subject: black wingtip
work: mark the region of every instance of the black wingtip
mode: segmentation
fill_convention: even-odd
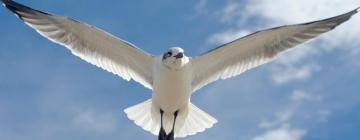
[[[20,11],[24,11],[24,10],[29,8],[25,6],[11,0],[2,0],[4,6],[15,14],[18,18],[22,19],[22,16],[17,12]]]
[[[14,13],[16,13],[14,14],[20,18],[22,17],[18,14],[17,13],[17,9],[19,9],[15,6],[19,4],[11,0],[2,0],[3,4],[4,8],[5,7]]]
[[[360,9],[360,6],[358,7],[352,11],[354,14],[358,13]]]
[[[20,5],[20,4],[11,0],[2,0],[4,6],[8,8],[11,7],[18,5]]]
[[[360,7],[357,8],[345,14],[342,15],[349,18],[346,19],[349,20],[349,19],[353,17],[351,16],[353,16],[359,12]]]
[[[2,0],[2,2],[6,4],[7,3],[11,1],[12,0]]]
[[[360,7],[357,7],[357,8],[347,13],[347,15],[352,15],[350,16],[354,15],[359,12],[360,8]]]
[[[29,7],[16,2],[12,0],[2,0],[4,6],[14,13],[15,13],[15,15],[19,17],[21,19],[23,19],[23,15],[19,13],[19,12],[35,14],[39,13],[47,15],[52,15]]]
[[[12,1],[10,0],[2,0],[2,5],[5,7],[7,7],[8,3]]]
[[[25,6],[24,6],[18,3],[11,0],[2,0],[4,6],[10,10],[14,12],[17,12],[15,11],[21,7],[27,7]]]
[[[359,12],[360,7],[357,8],[349,12],[342,15],[339,16],[347,16],[351,17]]]

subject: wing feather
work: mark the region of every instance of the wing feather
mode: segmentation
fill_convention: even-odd
[[[131,44],[93,26],[79,22],[69,18],[50,14],[27,7],[11,0],[2,0],[5,6],[14,13],[28,25],[34,29],[43,36],[54,42],[64,46],[70,50],[73,54],[90,63],[119,76],[128,81],[132,79],[140,83],[146,87],[152,90],[152,68],[154,61],[154,57]]]
[[[191,62],[193,66],[193,78],[192,82],[193,92],[208,84],[220,79],[226,79],[240,74],[250,69],[273,60],[278,54],[316,37],[335,28],[339,25],[350,19],[353,15],[357,13],[359,8],[342,15],[318,21],[301,24],[283,26],[257,32],[223,45],[195,58],[191,59]]]

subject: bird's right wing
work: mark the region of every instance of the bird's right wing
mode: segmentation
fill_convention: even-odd
[[[212,50],[205,54],[191,59],[191,62],[193,67],[192,90],[193,92],[210,83],[220,79],[226,79],[240,74],[252,68],[268,62],[280,53],[296,46],[331,30],[348,20],[359,11],[357,9],[342,15],[327,19],[303,24],[292,25],[279,27],[257,32],[224,45]]]
[[[140,83],[146,87],[152,90],[152,76],[154,57],[131,44],[93,26],[79,22],[75,20],[65,17],[53,15],[36,10],[20,4],[11,0],[2,0],[4,6],[13,12],[28,25],[34,29],[43,36],[54,42],[64,46],[68,49],[75,55],[88,62],[102,68],[119,76],[128,81],[132,79]]]

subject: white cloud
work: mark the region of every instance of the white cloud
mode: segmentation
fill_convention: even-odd
[[[296,122],[295,118],[297,113],[301,112],[299,111],[305,103],[312,102],[321,101],[319,96],[312,95],[302,90],[296,90],[292,92],[292,93],[289,100],[290,101],[282,111],[276,112],[274,113],[275,117],[275,119],[271,121],[262,121],[259,125],[260,128],[265,129],[265,132],[257,136],[255,136],[254,140],[300,140],[305,136],[307,131],[305,127],[301,129],[292,127],[292,123]],[[330,113],[329,111],[325,110],[320,110],[316,116],[318,118],[310,118],[310,120],[316,120],[325,121]]]
[[[324,109],[322,110],[317,111],[318,121],[323,122],[327,121],[332,112],[330,110]]]
[[[292,95],[291,98],[293,101],[299,101],[297,102],[301,101],[308,100],[313,100],[314,97],[301,90],[295,90]]]
[[[202,15],[207,13],[206,7],[207,5],[207,0],[197,0],[199,1],[195,4],[194,8],[195,12],[195,15],[193,16],[197,16]]]
[[[94,133],[107,133],[111,132],[115,129],[117,125],[117,121],[116,117],[112,113],[100,112],[97,111],[93,109],[80,109],[75,112],[73,120],[73,123],[75,127],[80,128],[80,130],[83,130]]]
[[[301,140],[304,135],[305,137],[306,133],[306,129],[300,129],[291,127],[293,120],[294,119],[296,114],[305,102],[312,101],[318,101],[319,97],[315,96],[312,95],[302,90],[294,90],[290,98],[290,102],[287,105],[284,110],[275,113],[275,117],[274,120],[270,121],[262,121],[259,125],[259,127],[266,130],[263,134],[260,135],[255,137],[254,140]],[[326,114],[326,112],[323,112],[324,117],[330,114]]]
[[[232,2],[228,2],[228,3],[222,10],[218,11],[217,15],[220,17],[220,22],[225,23],[230,23],[234,21],[235,20],[236,20],[241,12],[239,12],[240,5],[238,3]]]
[[[274,119],[270,121],[268,120],[263,120],[259,125],[260,128],[264,128],[267,129],[276,127],[289,125],[291,121],[294,116],[298,111],[301,107],[304,102],[311,101],[319,101],[320,97],[315,96],[305,92],[306,91],[300,90],[294,90],[291,95],[290,100],[290,101],[287,105],[286,104],[284,109],[278,112],[274,113],[275,117]]]
[[[227,43],[234,40],[249,34],[250,32],[251,31],[243,30],[238,30],[240,31],[233,30],[229,30],[227,31],[215,34],[209,37],[207,41],[208,43],[217,44],[222,44]]]
[[[347,12],[356,8],[360,5],[360,1],[354,0],[334,0],[330,1],[326,0],[297,0],[293,1],[281,0],[274,1],[270,0],[256,0],[252,1],[249,1],[248,9],[248,13],[250,13],[254,16],[258,16],[264,19],[265,22],[270,26],[286,24],[290,24],[307,22],[326,18],[338,15]],[[360,44],[360,41],[357,39],[360,33],[360,28],[356,28],[360,23],[360,19],[358,15],[355,15],[350,21],[329,35],[324,38],[324,41],[330,43],[329,46],[324,46],[324,49],[332,48],[337,46],[343,48],[343,46],[339,46],[337,45],[349,42]]]
[[[288,83],[292,81],[303,81],[307,80],[312,77],[313,74],[321,70],[321,66],[314,64],[308,63],[310,64],[304,64],[299,66],[295,65],[277,65],[272,67],[271,71],[274,82],[278,84],[284,84]]]
[[[283,0],[274,1],[268,0],[253,0],[248,2],[248,11],[253,15],[260,16],[271,22],[279,23],[292,24],[298,22],[307,22],[311,20],[315,20],[319,19],[337,15],[354,9],[359,6],[360,2],[355,0],[331,0],[333,1],[321,0],[314,1],[308,0],[295,0],[291,1]]]
[[[277,129],[269,131],[260,136],[255,137],[254,140],[301,140],[301,139],[306,133],[306,131],[301,129],[293,129],[279,128],[281,129]]]

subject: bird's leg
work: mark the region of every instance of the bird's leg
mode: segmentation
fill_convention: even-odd
[[[167,135],[167,140],[174,140],[174,131],[175,127],[176,119],[178,115],[178,111],[177,110],[174,114],[174,119],[172,129],[168,136]]]
[[[165,131],[163,127],[163,116],[164,112],[161,108],[160,110],[161,118],[161,126],[158,137],[158,140],[167,140],[167,136]]]

